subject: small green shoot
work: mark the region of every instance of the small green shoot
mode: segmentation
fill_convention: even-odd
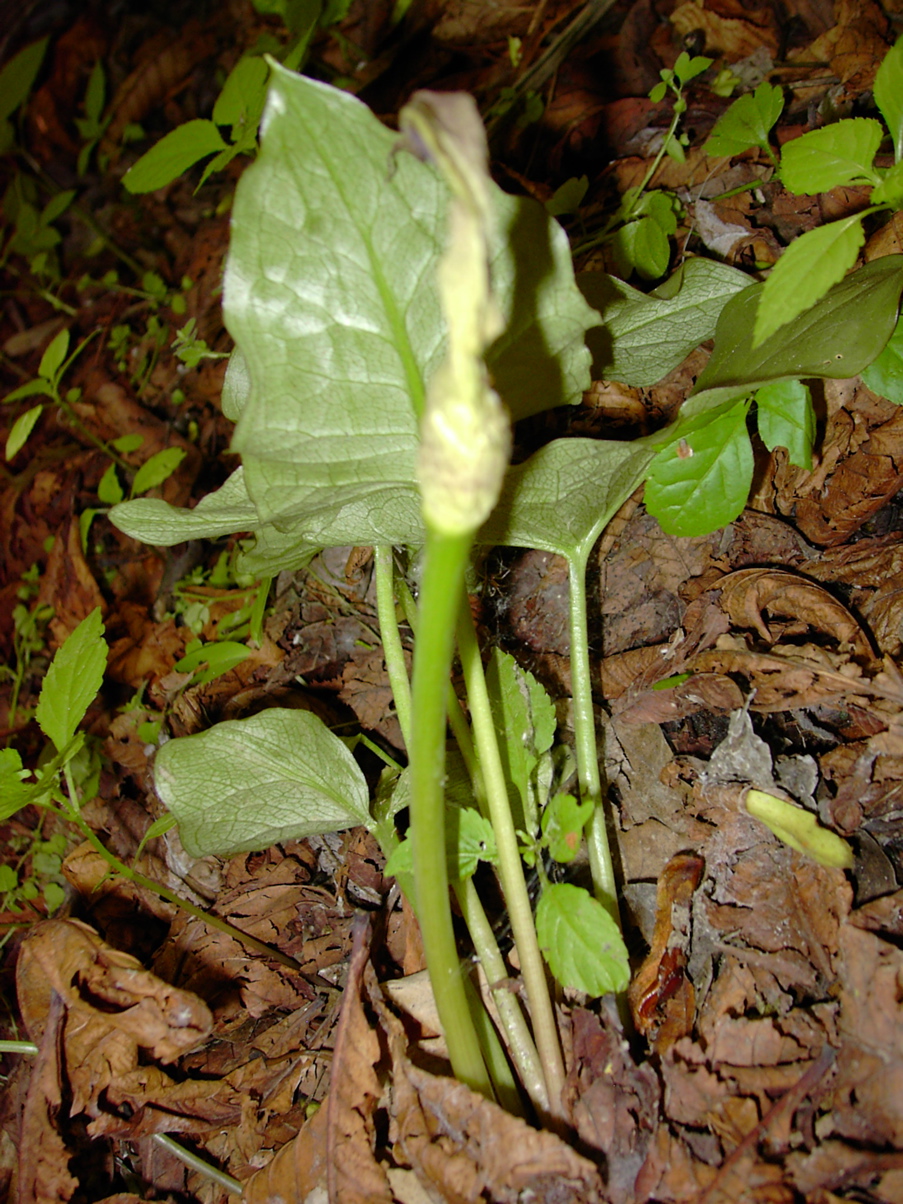
[[[903,86],[903,37],[885,56],[875,80],[875,100],[894,145],[895,165],[887,169],[876,167],[874,160],[886,131],[872,118],[848,118],[801,136],[784,146],[780,167],[781,180],[790,191],[801,194],[817,194],[842,186],[865,185],[871,187],[870,204],[861,211],[805,233],[790,245],[767,278],[755,320],[753,343],[756,347],[800,314],[806,311],[852,268],[865,238],[863,220],[873,212],[903,207],[903,114],[899,99]]]
[[[85,175],[93,152],[110,122],[111,116],[104,119],[103,114],[106,96],[106,78],[102,63],[98,59],[90,74],[84,101],[84,117],[75,117],[75,124],[83,143],[77,162],[77,172],[80,178]],[[104,156],[100,156],[99,163],[100,170],[105,170],[106,164]]]
[[[223,169],[239,154],[257,154],[257,132],[266,99],[269,67],[263,59],[253,56],[242,57],[227,79],[214,107],[211,120],[195,119],[181,125],[165,136],[131,166],[123,178],[123,184],[133,194],[149,192],[166,186],[200,161],[214,156],[203,170],[200,183],[204,183],[211,173]],[[229,142],[225,141],[220,130],[229,127]]]
[[[49,38],[43,38],[23,48],[0,70],[0,155],[8,153],[14,145],[15,133],[10,118],[27,98],[43,62]]]
[[[762,82],[755,91],[739,96],[718,120],[703,148],[708,155],[735,157],[752,148],[761,148],[777,168],[778,160],[770,144],[770,132],[780,116],[784,106],[782,90],[779,86]]]

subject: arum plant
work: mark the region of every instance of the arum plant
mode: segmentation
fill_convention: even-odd
[[[242,532],[239,571],[259,578],[298,568],[323,546],[372,545],[377,549],[378,608],[389,674],[411,761],[403,773],[387,770],[373,800],[349,746],[309,712],[275,709],[164,743],[155,757],[155,783],[189,853],[225,855],[360,823],[374,831],[415,906],[454,1071],[465,1083],[516,1108],[517,1098],[493,1029],[478,1011],[451,923],[450,884],[492,988],[508,975],[472,878],[479,860],[492,864],[502,886],[528,1000],[528,1017],[505,989],[495,991],[502,1039],[539,1114],[559,1114],[562,1060],[546,976],[593,996],[624,990],[628,980],[598,762],[586,606],[586,574],[595,540],[661,456],[670,467],[658,486],[674,528],[692,518],[731,520],[746,497],[725,518],[717,461],[726,407],[745,407],[748,392],[802,375],[846,375],[875,359],[891,335],[903,276],[899,261],[824,299],[798,331],[792,323],[756,350],[749,347],[748,278],[725,265],[690,262],[648,298],[607,277],[576,285],[566,236],[538,204],[504,195],[488,178],[484,137],[472,102],[462,97],[415,96],[401,117],[401,145],[356,98],[273,64],[259,155],[237,187],[224,289],[224,317],[236,344],[222,395],[242,467],[191,512],[145,497],[114,506],[110,517],[124,532],[155,545]],[[554,721],[546,694],[508,658],[493,656],[487,674],[464,600],[464,574],[474,544],[538,548],[564,556],[569,564],[574,735],[579,800],[550,790]],[[508,466],[509,421],[582,400],[594,357],[598,372],[639,386],[653,383],[714,334],[715,355],[681,425],[634,442],[557,439],[520,464]],[[541,872],[543,857],[566,861],[585,826],[594,892],[545,881],[534,919],[526,892],[521,854]],[[408,682],[397,629],[396,598],[406,606],[415,636],[413,682]],[[448,691],[455,646],[464,672],[467,714]],[[826,356],[817,333],[836,341],[843,311],[845,362]],[[392,550],[402,562],[421,560],[418,604]],[[408,808],[412,831],[403,842],[395,821]],[[731,418],[731,448],[749,434]],[[447,722],[458,751],[446,747]]]

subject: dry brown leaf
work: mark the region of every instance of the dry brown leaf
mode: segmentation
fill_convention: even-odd
[[[704,862],[698,855],[681,853],[671,859],[658,879],[655,926],[649,955],[631,981],[628,998],[637,1031],[646,1036],[659,1054],[663,1054],[671,1045],[692,1030],[695,1017],[695,991],[687,972],[693,895],[700,883],[704,870]]]
[[[245,1184],[243,1196],[246,1204],[263,1204],[277,1199],[303,1200],[316,1189],[326,1185],[331,1204],[392,1204],[394,1197],[385,1172],[374,1156],[375,1135],[374,1114],[383,1091],[375,1068],[382,1057],[379,1038],[365,1012],[361,995],[364,973],[369,964],[368,921],[362,912],[357,918],[333,1061],[330,1092],[326,1102],[291,1143],[284,1147],[264,1170],[256,1172]]]
[[[606,1196],[614,1204],[630,1204],[635,1198],[635,1186],[658,1122],[661,1092],[658,1078],[649,1061],[638,1066],[633,1060],[615,1009],[609,1000],[598,1015],[579,1007],[571,1015],[571,1045],[568,1076],[563,1095],[565,1106],[580,1139],[588,1148],[601,1153],[605,1167]]]
[[[720,52],[732,63],[745,58],[764,45],[772,56],[777,56],[780,42],[780,34],[774,10],[769,7],[757,8],[747,7],[738,0],[690,0],[675,9],[670,18],[676,32],[682,38],[698,30],[704,32],[706,53]]]
[[[50,626],[56,645],[62,644],[83,619],[96,608],[100,608],[102,616],[106,613],[106,602],[86,561],[82,547],[78,521],[73,516],[61,529],[52,547],[46,568],[40,579],[39,603],[51,605],[55,611]]]
[[[71,1199],[79,1186],[68,1170],[69,1152],[58,1128],[62,1105],[61,1031],[64,1025],[65,1009],[61,998],[54,993],[48,1001],[40,1043],[40,1050],[33,1066],[21,1122],[16,1198],[19,1204],[53,1204]]]
[[[868,640],[855,616],[821,586],[794,573],[772,568],[747,568],[728,574],[717,583],[722,605],[735,626],[753,628],[769,647],[779,639],[801,635],[811,627],[824,632],[843,644],[849,644],[857,655],[870,659],[873,654]],[[779,634],[774,633],[766,623],[765,612],[782,619]]]

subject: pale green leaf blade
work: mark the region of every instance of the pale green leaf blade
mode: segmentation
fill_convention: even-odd
[[[593,355],[593,377],[616,380],[637,387],[646,387],[658,382],[700,344],[713,336],[722,310],[730,298],[749,286],[749,277],[736,269],[710,260],[694,258],[687,261],[670,278],[647,295],[604,273],[583,273],[578,276],[578,285],[589,303],[600,312],[603,324],[588,331],[587,342]]]
[[[157,452],[141,465],[135,476],[132,488],[134,494],[140,494],[161,484],[169,478],[185,457],[186,453],[184,449],[177,447],[169,447]]]
[[[760,146],[767,149],[770,131],[783,110],[783,96],[780,86],[762,82],[755,92],[739,96],[718,120],[703,148],[707,154],[717,156],[737,156],[752,147]]]
[[[168,546],[193,539],[215,539],[228,534],[253,531],[258,525],[257,510],[248,496],[244,481],[244,469],[238,468],[219,489],[207,495],[191,510],[175,507],[159,499],[139,498],[114,506],[109,513],[110,521],[127,536],[152,545]]]
[[[850,378],[863,370],[882,352],[893,330],[903,283],[903,256],[895,255],[872,261],[839,282],[813,306],[756,347],[752,342],[752,328],[764,285],[751,286],[726,302],[717,324],[714,351],[689,400],[682,406],[682,414],[698,413],[740,393],[751,392],[763,384],[797,377]]]
[[[223,856],[265,848],[278,842],[370,823],[366,779],[346,746],[312,712],[275,708],[246,719],[222,722],[198,735],[169,740],[156,755],[154,771],[157,792],[178,821],[181,840],[192,857],[214,853]]]
[[[9,117],[27,97],[43,61],[48,41],[46,37],[23,48],[0,71],[0,123]]]
[[[750,402],[741,400],[699,418],[678,422],[669,441],[658,453],[650,465],[645,492],[646,507],[667,534],[685,536],[706,534],[726,525],[738,516],[746,503],[752,481],[753,454],[745,422]]]
[[[850,118],[808,133],[787,143],[782,150],[780,175],[783,183],[789,191],[804,195],[825,192],[840,185],[874,182],[873,160],[883,138],[883,131],[879,122],[870,118]]]
[[[68,744],[102,683],[107,660],[107,646],[103,636],[103,623],[99,606],[79,624],[55,654],[43,682],[35,717],[43,732],[61,752]]]
[[[856,214],[807,232],[792,243],[772,270],[764,286],[753,333],[754,345],[760,345],[782,327],[807,310],[841,279],[854,264],[865,237],[861,217]]]
[[[123,184],[133,195],[156,190],[171,182],[201,159],[223,150],[227,146],[213,122],[202,119],[193,119],[171,131],[136,161],[123,177]]]
[[[767,448],[771,451],[780,446],[787,449],[790,463],[810,471],[812,467],[812,451],[816,429],[816,421],[809,388],[799,380],[790,380],[764,386],[756,392],[758,430]]]
[[[543,892],[536,913],[536,927],[540,947],[556,979],[565,987],[582,991],[594,997],[625,990],[629,981],[629,967],[627,951],[617,925],[601,904],[584,890],[571,884],[560,883],[548,886]]]
[[[874,99],[885,120],[893,141],[895,159],[898,163],[903,160],[903,37],[900,37],[885,57],[878,70],[874,84]]]
[[[874,392],[897,404],[903,404],[903,321],[898,317],[894,330],[883,351],[861,374],[862,381]]]
[[[670,256],[670,248],[667,236],[660,226],[652,217],[645,216],[620,228],[616,233],[611,244],[619,269],[624,271],[625,276],[634,271],[644,279],[652,280],[662,276],[667,269]]]
[[[532,833],[536,830],[538,819],[531,789],[531,777],[541,754],[551,747],[556,727],[556,718],[554,705],[545,690],[532,674],[520,667],[512,656],[496,647],[492,649],[486,672],[486,682],[497,731],[502,734],[499,750],[512,804],[515,827]]]
[[[593,542],[612,516],[642,481],[655,449],[642,440],[625,442],[579,439],[560,439],[548,444],[522,464],[509,469],[498,506],[478,535],[478,541],[485,544],[530,547],[558,553],[569,558],[587,555]]]
[[[233,211],[233,236],[225,282],[225,318],[248,366],[248,386],[233,444],[244,458],[247,488],[263,520],[296,525],[299,537],[313,540],[313,527],[327,531],[330,510],[348,520],[354,512],[363,522],[352,542],[417,542],[423,531],[408,502],[414,478],[418,414],[422,411],[425,384],[443,358],[444,335],[434,271],[446,238],[446,189],[433,168],[404,155],[388,179],[389,158],[395,138],[351,95],[275,68],[265,117],[261,155],[240,181]],[[495,386],[516,415],[577,400],[589,374],[583,333],[594,317],[573,286],[566,237],[541,209],[492,191],[497,215],[493,286],[510,328],[490,356]]]
[[[44,409],[44,405],[37,405],[26,411],[17,418],[8,434],[5,447],[5,456],[7,460],[11,460],[25,444]]]

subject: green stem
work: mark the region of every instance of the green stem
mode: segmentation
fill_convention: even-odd
[[[410,739],[411,723],[411,689],[395,611],[394,562],[393,548],[388,545],[377,545],[374,549],[378,618],[387,671],[402,735],[406,745]]]
[[[586,830],[590,865],[595,895],[620,926],[616,881],[607,832],[605,810],[599,769],[591,681],[586,599],[586,557],[581,556],[569,558],[570,655],[572,700],[576,751],[581,801],[593,801],[594,809]]]
[[[489,986],[509,1052],[525,1089],[538,1113],[549,1113],[548,1097],[541,1065],[535,1045],[519,1001],[506,985],[495,986],[508,978],[508,971],[473,880],[469,878],[455,885],[456,896],[462,914],[472,938]]]
[[[109,851],[79,813],[77,803],[77,794],[69,764],[63,768],[69,793],[69,803],[67,818],[79,829],[86,839],[115,872],[139,886],[152,892],[213,928],[236,940],[245,947],[265,956],[296,972],[301,971],[301,964],[290,956],[243,932],[221,917],[206,911],[178,895],[162,884],[146,877],[125,864]]]
[[[411,694],[397,622],[392,548],[382,545],[375,549],[377,585],[377,606],[388,674],[405,743],[410,742]],[[544,1087],[535,1047],[518,1003],[508,991],[502,991],[498,1010],[512,1056],[530,1096],[538,1106],[544,1099]],[[507,970],[472,880],[453,884],[461,912],[470,932],[479,959],[491,981],[498,981],[506,976]],[[510,1068],[478,996],[471,999],[471,1011],[494,1087],[502,1106],[514,1114],[521,1114],[520,1098]],[[450,715],[459,717],[473,759],[469,729],[455,697],[449,701]],[[537,1074],[542,1093],[538,1103],[534,1096]],[[473,995],[466,980],[469,997]]]
[[[214,1182],[230,1194],[239,1195],[243,1194],[243,1184],[239,1181],[198,1156],[167,1135],[156,1133],[151,1136],[157,1145],[175,1157],[191,1170]]]
[[[458,644],[466,684],[476,746],[498,852],[498,870],[518,954],[548,1095],[550,1112],[557,1117],[561,1109],[560,1096],[564,1081],[564,1067],[552,1005],[523,870],[482,662],[470,612],[462,607],[459,612]]]
[[[412,697],[413,706],[410,750],[411,814],[416,905],[429,974],[454,1073],[464,1083],[492,1099],[492,1088],[469,1007],[452,924],[446,854],[444,785],[447,695],[454,643],[454,631],[459,602],[463,595],[464,577],[472,535],[446,535],[428,526],[418,620],[417,644],[414,657]]]

